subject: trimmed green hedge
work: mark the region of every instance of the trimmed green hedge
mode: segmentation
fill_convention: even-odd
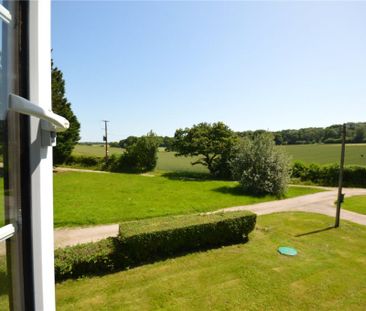
[[[256,215],[248,212],[236,212],[234,213],[227,213],[204,215],[193,215],[169,217],[165,217],[154,219],[147,219],[140,221],[127,222],[120,225],[120,240],[126,262],[131,265],[137,262],[147,262],[162,258],[170,257],[176,254],[197,250],[201,250],[215,247],[243,242],[254,228],[256,220]]]
[[[63,280],[69,278],[75,278],[91,274],[96,275],[114,271],[119,267],[115,265],[119,262],[115,260],[117,240],[116,238],[109,238],[98,242],[82,244],[55,250],[55,274],[56,280]]]
[[[336,164],[328,165],[306,164],[301,162],[295,162],[292,169],[292,177],[300,179],[301,181],[310,182],[321,185],[326,186],[338,186],[339,169],[339,165]],[[344,170],[343,179],[343,183],[345,187],[366,187],[366,167],[360,166],[345,166]]]
[[[212,248],[239,243],[246,241],[250,232],[254,229],[256,221],[256,214],[245,211],[239,212],[205,215],[190,215],[153,218],[144,220],[125,222],[120,225],[120,234],[118,238],[110,238],[94,243],[89,243],[55,250],[55,271],[56,279],[60,280],[88,275],[96,275],[129,268],[145,263],[180,255],[188,252]]]
[[[71,165],[73,165],[81,167],[90,168],[101,168],[104,163],[104,159],[100,157],[90,156],[74,155],[69,156],[64,164]]]

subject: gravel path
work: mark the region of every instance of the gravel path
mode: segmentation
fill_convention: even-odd
[[[282,200],[235,207],[221,209],[212,213],[223,212],[228,212],[244,210],[248,210],[260,215],[269,214],[279,212],[297,211],[317,213],[334,217],[336,211],[334,203],[337,197],[337,190],[334,188],[328,188],[328,191]],[[90,242],[95,242],[111,236],[117,236],[119,227],[118,223],[110,225],[103,225],[90,227],[70,228],[62,228],[54,230],[55,238],[55,248],[57,248]],[[362,225],[366,225],[366,215],[356,213],[342,209],[341,212],[341,219],[350,221]],[[366,195],[366,189],[348,188],[344,188],[343,191],[347,197],[358,195]],[[4,243],[0,243],[0,255],[4,253]]]
[[[85,169],[70,168],[66,167],[54,167],[52,171],[57,173],[60,172],[81,172],[94,173],[98,173],[107,174],[111,172],[95,170]]]
[[[62,248],[66,246],[70,246],[85,243],[92,242],[96,242],[105,238],[110,237],[117,236],[119,229],[119,224],[113,224],[109,225],[103,225],[90,227],[58,228],[54,230],[54,234],[55,248]],[[5,243],[0,243],[0,255],[5,255]]]
[[[79,244],[91,242],[95,242],[106,238],[118,235],[119,225],[117,224],[110,225],[103,225],[90,227],[72,228],[64,228],[56,229],[54,232],[55,248],[57,248]]]
[[[289,199],[260,203],[252,205],[232,207],[230,208],[225,208],[214,212],[228,212],[233,211],[248,210],[260,215],[268,214],[277,212],[298,211],[318,213],[330,216],[335,216],[336,209],[335,208],[335,203],[337,196],[337,190],[333,188],[330,188],[331,190],[314,194],[306,195]],[[366,225],[366,215],[364,215],[341,209],[341,219],[346,220],[363,225]],[[358,195],[366,195],[366,189],[352,188],[344,188],[343,191],[347,197]]]

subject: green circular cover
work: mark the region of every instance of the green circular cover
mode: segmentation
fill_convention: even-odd
[[[296,249],[292,247],[279,247],[278,250],[279,253],[283,255],[292,256],[296,256],[297,254],[298,253]]]

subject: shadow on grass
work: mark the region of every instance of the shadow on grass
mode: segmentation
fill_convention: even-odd
[[[249,240],[248,236],[243,236],[240,241],[227,241],[223,243],[213,245],[199,246],[191,248],[183,249],[173,253],[168,253],[163,250],[155,254],[151,254],[147,257],[138,255],[140,250],[136,249],[131,252],[126,252],[118,238],[108,238],[103,241],[108,241],[110,244],[110,248],[108,253],[101,252],[97,259],[90,260],[77,260],[73,263],[70,262],[62,263],[62,266],[69,265],[66,273],[60,274],[58,269],[56,269],[56,282],[59,283],[68,279],[76,279],[84,277],[102,276],[121,271],[125,271],[145,265],[163,261],[173,258],[178,258],[189,254],[203,252],[237,244],[246,244]]]
[[[192,181],[201,181],[214,180],[214,179],[209,173],[193,172],[182,171],[178,171],[176,172],[167,172],[162,174],[161,176],[167,178],[171,180]]]
[[[299,237],[315,234],[327,231],[332,229],[336,229],[335,228],[334,226],[330,226],[328,227],[308,232],[296,235],[295,236],[295,237]]]
[[[266,194],[254,194],[246,192],[245,192],[241,189],[239,185],[237,186],[232,187],[228,186],[224,186],[212,189],[211,191],[217,192],[225,194],[229,194],[235,196],[249,196],[257,198],[263,198],[267,196]]]

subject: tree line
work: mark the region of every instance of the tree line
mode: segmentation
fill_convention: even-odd
[[[341,143],[341,124],[336,124],[328,127],[313,127],[297,129],[289,129],[269,132],[273,135],[274,139],[276,145],[313,144],[334,144]],[[366,143],[366,122],[353,123],[349,122],[346,127],[347,128],[346,143]],[[172,151],[174,142],[174,137],[164,136],[155,136],[158,142],[158,146],[166,148],[167,151]],[[110,147],[117,147],[124,148],[137,139],[137,136],[130,136],[117,142],[110,143]],[[261,130],[257,130],[255,131],[247,131],[235,132],[240,137],[252,137],[269,131]]]
[[[174,140],[174,138],[173,137],[165,136],[161,136],[155,135],[155,137],[158,147],[166,148],[164,149],[167,151],[171,151]],[[118,142],[111,142],[109,145],[112,147],[119,147],[124,149],[126,148],[137,141],[139,137],[137,136],[128,136],[127,138],[123,139]]]
[[[290,175],[290,159],[283,151],[275,147],[273,134],[265,132],[254,133],[250,136],[241,137],[222,122],[205,123],[194,124],[191,128],[177,129],[169,147],[177,157],[192,157],[191,165],[201,165],[206,166],[213,177],[218,178],[238,181],[243,192],[259,195],[266,194],[272,194],[280,196],[285,193]],[[156,167],[158,145],[163,142],[162,138],[150,131],[147,135],[139,137],[132,136],[120,141],[119,145],[127,151],[123,155],[111,157],[111,165],[106,169],[118,172],[143,172],[152,170]]]
[[[318,143],[329,144],[341,143],[341,124],[336,124],[328,127],[313,127],[297,129],[289,129],[272,132],[276,145],[312,144]],[[351,123],[350,122],[346,124],[347,133],[346,138],[346,143],[366,143],[366,122]],[[248,131],[238,132],[239,136],[243,137],[247,136],[251,137],[254,133],[265,132],[264,130],[259,130],[257,131]]]

